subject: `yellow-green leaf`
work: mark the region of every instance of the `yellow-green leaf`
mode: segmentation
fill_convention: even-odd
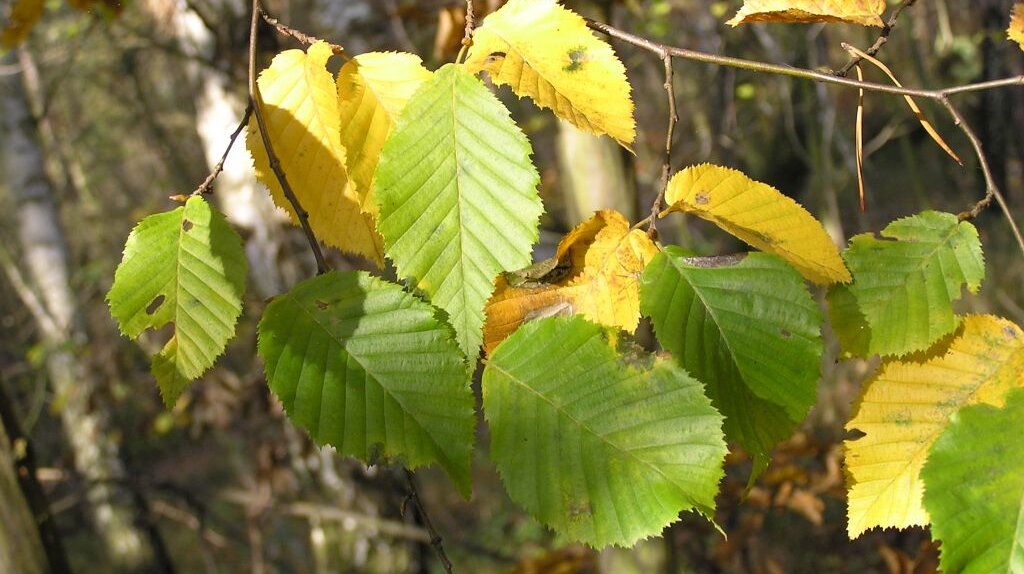
[[[1019,44],[1024,51],[1024,2],[1019,2],[1014,5],[1012,12],[1010,25],[1008,29],[1008,37]]]
[[[341,133],[341,144],[346,148],[346,164],[349,176],[364,212],[376,215],[378,206],[372,201],[373,179],[381,150],[405,104],[422,84],[431,78],[432,73],[423,67],[421,59],[414,54],[389,52],[371,52],[356,56],[342,67],[337,78]]]
[[[475,32],[465,65],[473,72],[486,71],[497,85],[509,85],[518,96],[531,98],[542,107],[551,109],[557,115],[584,130],[599,135],[606,133],[628,149],[635,138],[634,108],[624,67],[607,43],[596,38],[579,15],[563,7],[555,0],[511,0],[505,6],[488,16]]]
[[[928,524],[929,518],[922,503],[923,484],[920,474],[932,445],[949,424],[949,417],[963,406],[980,403],[1002,406],[1008,389],[1024,386],[1024,332],[1012,322],[991,316],[970,315],[964,318],[962,327],[951,342],[941,343],[918,362],[896,360],[883,363],[879,373],[867,383],[846,429],[864,432],[863,437],[846,442],[846,466],[850,479],[848,499],[848,534],[853,538],[874,527],[904,527]]]
[[[341,143],[339,103],[334,79],[325,66],[333,51],[326,42],[316,42],[307,51],[289,50],[278,54],[259,77],[258,83],[263,103],[261,107],[273,148],[290,185],[304,210],[308,212],[310,225],[318,239],[343,251],[363,256],[379,264],[383,261],[382,241],[376,231],[373,217],[361,211],[359,197],[350,184],[346,169],[346,152]],[[256,175],[270,190],[276,204],[297,219],[269,163],[254,117],[247,132],[247,146],[253,156]]]
[[[666,192],[666,199],[672,210],[690,213],[714,223],[724,230],[760,250],[778,255],[794,266],[805,278],[822,285],[852,281],[851,276],[840,256],[837,248],[821,224],[796,202],[770,186],[753,180],[737,170],[708,164],[703,164],[684,169],[673,177]]]
[[[631,230],[628,220],[615,210],[602,210],[570,232],[560,243],[555,257],[564,271],[549,274],[548,280],[512,286],[504,275],[496,279],[496,290],[485,310],[487,317],[484,329],[484,349],[488,353],[526,321],[555,314],[580,314],[593,322],[634,332],[639,324],[640,309],[639,296],[639,276],[659,250],[643,230]]]
[[[844,22],[871,26],[884,27],[881,17],[886,7],[885,0],[746,0],[743,6],[732,20],[727,23],[733,26],[754,22],[774,22],[797,23],[824,22]]]

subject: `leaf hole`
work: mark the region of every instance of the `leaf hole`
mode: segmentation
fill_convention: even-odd
[[[704,192],[698,192],[695,196],[694,200],[695,204],[700,205],[705,205],[709,203],[710,199],[709,195]]]
[[[186,233],[192,229],[193,225],[191,221],[187,219],[183,219],[182,224],[182,230]]]
[[[576,72],[582,69],[587,59],[588,54],[585,47],[581,46],[570,49],[567,53],[569,60],[569,64],[563,67],[563,70],[567,72]]]
[[[1017,338],[1016,330],[1011,327],[1007,325],[1003,327],[1002,331],[1008,340],[1013,340]]]
[[[328,303],[322,300],[316,300],[315,303],[318,309],[322,310],[322,311],[327,309],[328,307]]]
[[[149,315],[153,315],[156,311],[163,303],[166,300],[165,295],[160,294],[147,306],[145,311]]]
[[[786,339],[790,339],[792,337],[792,333],[788,330],[783,328],[780,332],[781,336]]]
[[[499,60],[504,58],[508,55],[504,52],[494,52],[487,56],[485,60],[485,65],[494,64]]]

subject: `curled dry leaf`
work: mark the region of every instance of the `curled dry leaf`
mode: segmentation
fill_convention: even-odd
[[[842,22],[881,27],[885,26],[881,18],[886,8],[885,0],[747,0],[735,17],[728,22],[732,26],[754,22],[808,23],[815,22]]]
[[[525,322],[551,315],[580,314],[595,322],[633,332],[639,324],[639,275],[659,250],[642,230],[632,230],[624,215],[612,210],[602,210],[578,226],[561,241],[556,254],[558,265],[540,281],[522,282],[504,275],[497,277],[495,292],[486,308],[487,319],[484,330],[484,346],[487,353]]]

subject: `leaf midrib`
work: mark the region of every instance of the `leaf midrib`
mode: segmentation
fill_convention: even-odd
[[[616,452],[623,453],[626,457],[634,460],[642,466],[646,467],[653,471],[676,489],[691,506],[697,505],[688,494],[671,478],[660,468],[641,458],[631,451],[618,446],[596,431],[570,414],[560,405],[555,404],[551,399],[537,391],[524,381],[505,370],[495,362],[491,360],[488,364],[488,368],[493,368],[510,380],[514,382],[551,406],[553,410],[564,416],[576,425],[598,439]]]

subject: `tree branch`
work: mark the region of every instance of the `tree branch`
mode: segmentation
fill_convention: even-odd
[[[653,53],[660,58],[669,56],[721,66],[744,69],[759,73],[779,75],[873,92],[930,99],[940,103],[945,107],[957,127],[966,135],[973,148],[986,182],[986,196],[961,214],[961,219],[971,219],[994,200],[998,203],[1023,254],[1024,252],[1024,239],[995,181],[981,143],[976,134],[949,100],[949,96],[1004,87],[1024,86],[1024,75],[940,89],[916,89],[856,80],[806,69],[718,55],[662,44],[590,19],[585,19],[590,28]]]
[[[434,527],[424,507],[418,491],[414,473],[410,469],[404,469],[409,488],[409,493],[402,505],[402,514],[404,515],[408,503],[412,502],[416,508],[430,537],[430,543],[442,564],[446,574],[452,574],[452,565],[445,551],[443,544],[443,540]]]
[[[311,45],[321,40],[282,23],[277,19],[267,14],[260,6],[260,15],[265,22],[276,29],[281,34],[292,38],[305,45]],[[343,47],[337,44],[329,43],[333,53],[348,61],[350,58]]]
[[[292,207],[313,253],[316,262],[318,275],[325,273],[328,269],[322,250],[309,224],[308,213],[302,207],[291,187],[275,153],[267,131],[267,127],[261,110],[262,102],[257,81],[256,67],[258,22],[263,13],[259,0],[253,0],[249,44],[249,58],[248,81],[249,103],[257,122],[259,132],[268,157],[268,162],[278,181],[286,198]]]
[[[663,52],[662,59],[664,65],[665,79],[664,88],[667,94],[668,104],[668,119],[666,131],[665,151],[662,166],[659,189],[651,209],[648,226],[648,235],[653,238],[656,234],[656,225],[657,215],[662,208],[671,172],[671,159],[675,125],[678,121],[678,116],[674,91],[674,78],[673,61],[671,55]]]
[[[200,195],[212,193],[212,184],[223,171],[226,159],[239,135],[248,124],[253,110],[252,100],[250,99],[242,118],[235,130],[230,136],[228,144],[220,159],[203,182],[193,191],[191,195]]]
[[[897,21],[904,10],[915,4],[917,0],[904,0],[896,8],[883,28],[881,34],[872,46],[865,51],[868,55],[875,56],[887,42],[892,31],[896,27]],[[835,72],[835,76],[846,77],[851,70],[864,59],[860,56],[853,56],[841,69]]]

